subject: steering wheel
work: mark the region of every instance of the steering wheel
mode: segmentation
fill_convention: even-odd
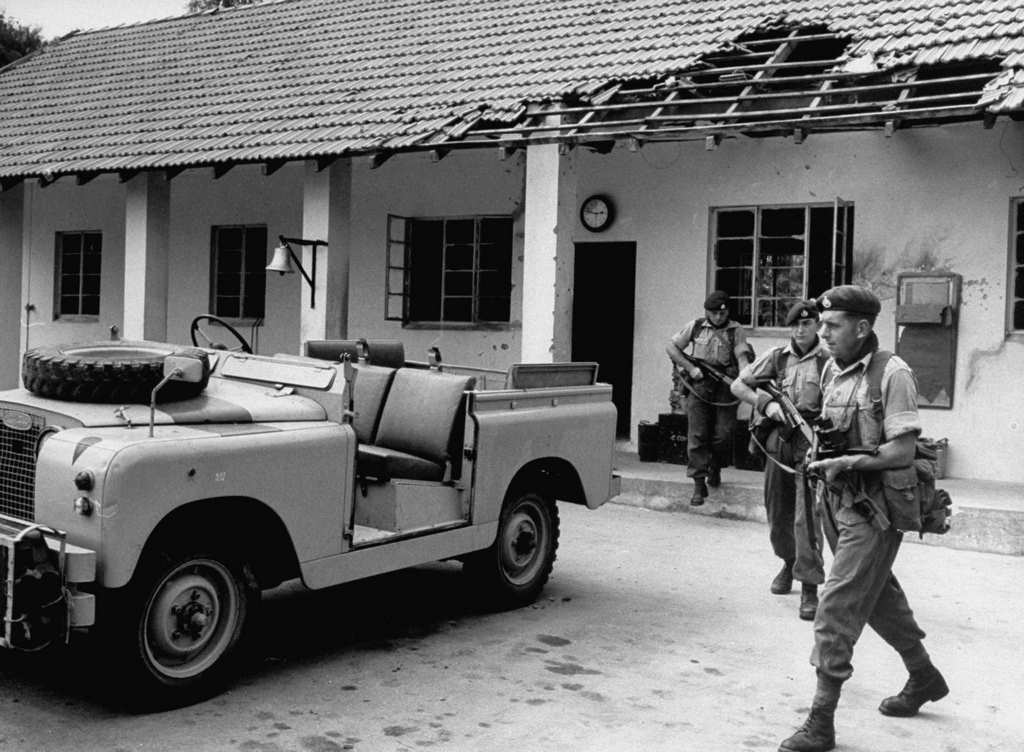
[[[197,316],[193,319],[190,326],[190,335],[193,345],[199,347],[207,347],[213,349],[252,354],[253,350],[244,336],[228,323],[219,317],[208,314]],[[229,347],[209,336],[200,325],[202,321],[214,323],[226,329],[237,341],[238,345]],[[198,340],[199,336],[205,341],[206,345],[201,345]]]

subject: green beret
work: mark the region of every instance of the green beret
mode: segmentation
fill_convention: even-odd
[[[817,298],[817,306],[820,312],[831,311],[842,311],[860,314],[868,316],[875,316],[881,311],[881,304],[879,298],[869,290],[857,285],[841,285],[830,289]]]
[[[726,292],[719,290],[715,290],[708,295],[704,302],[704,309],[709,311],[728,310],[729,296]]]
[[[817,320],[820,318],[816,301],[812,300],[801,300],[793,304],[788,311],[785,321],[787,326],[791,326],[802,320],[809,319]]]

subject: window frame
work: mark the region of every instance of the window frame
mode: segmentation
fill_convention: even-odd
[[[399,322],[403,328],[420,329],[508,330],[514,327],[512,307],[514,284],[513,278],[515,251],[515,215],[493,213],[448,215],[406,216],[389,213],[387,219],[385,273],[385,320]],[[442,222],[440,311],[443,317],[445,294],[444,284],[446,244],[444,240],[448,222],[473,220],[472,263],[472,291],[469,296],[472,309],[472,320],[431,320],[410,318],[412,291],[412,233],[416,222]],[[509,224],[508,253],[507,265],[510,280],[507,297],[509,310],[507,320],[488,320],[479,318],[480,291],[479,286],[481,267],[481,228],[484,220],[503,220]]]
[[[267,225],[262,223],[244,224],[211,225],[210,236],[209,310],[213,315],[235,325],[249,325],[265,319],[267,308],[267,294],[266,275],[264,270],[263,299],[263,314],[259,316],[245,316],[246,292],[245,284],[247,243],[247,234],[253,230],[261,230],[264,234],[261,269],[266,267],[269,244],[269,234]],[[238,306],[239,316],[229,316],[219,313],[217,300],[219,296],[217,283],[220,259],[218,241],[220,232],[226,230],[242,230],[242,256],[238,270],[239,282]]]
[[[1016,296],[1016,287],[1018,276],[1024,281],[1024,263],[1017,263],[1017,242],[1024,242],[1024,220],[1018,228],[1018,216],[1024,213],[1024,196],[1011,196],[1009,203],[1007,275],[1005,325],[1007,336],[1024,341],[1024,328],[1015,328],[1014,323],[1014,308],[1018,302],[1024,305],[1024,297]]]
[[[54,236],[54,263],[53,320],[73,323],[80,322],[94,322],[99,321],[102,309],[102,273],[103,251],[103,234],[101,230],[58,230]],[[63,241],[65,237],[78,235],[81,240],[79,266],[77,271],[78,289],[76,296],[78,313],[66,313],[62,311],[62,278],[64,274]],[[99,270],[94,274],[98,279],[97,294],[97,313],[82,313],[83,299],[86,295],[83,290],[86,274],[84,270],[86,237],[91,235],[97,236],[99,244],[98,253],[100,261]]]
[[[736,205],[722,205],[709,207],[708,224],[708,276],[705,284],[708,291],[715,289],[717,272],[721,269],[742,269],[747,267],[720,267],[716,255],[716,245],[719,239],[717,217],[720,212],[753,211],[754,217],[752,260],[750,265],[751,277],[749,294],[750,304],[750,323],[742,322],[734,311],[731,317],[747,329],[754,331],[773,332],[783,331],[787,329],[784,325],[772,326],[758,324],[758,301],[765,299],[758,294],[758,271],[761,252],[761,214],[766,210],[802,209],[805,213],[803,242],[804,240],[801,286],[803,298],[807,298],[810,272],[811,211],[815,209],[832,209],[832,226],[827,275],[830,285],[848,284],[852,281],[853,239],[855,203],[837,196],[830,202],[746,204]],[[842,209],[842,221],[840,224],[840,209]]]

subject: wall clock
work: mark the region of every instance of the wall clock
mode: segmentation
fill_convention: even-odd
[[[602,232],[612,224],[614,217],[614,207],[609,198],[603,195],[592,195],[582,203],[580,210],[580,219],[584,227],[591,232]]]

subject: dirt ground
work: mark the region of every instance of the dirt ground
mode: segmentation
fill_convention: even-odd
[[[227,692],[205,703],[161,714],[129,716],[97,699],[105,677],[88,667],[90,645],[86,639],[55,664],[0,656],[0,751],[136,752],[143,751],[325,752],[394,750],[661,751],[773,750],[804,719],[813,689],[810,624],[797,619],[798,595],[772,596],[767,587],[776,570],[764,525],[610,505],[594,512],[562,504],[562,541],[553,579],[536,605],[507,613],[486,613],[477,608],[456,563],[437,564],[313,594],[288,586],[269,594],[257,624],[258,656]],[[905,545],[895,569],[928,636],[926,644],[951,685],[951,695],[910,720],[883,717],[876,709],[881,698],[898,690],[906,677],[897,656],[869,630],[862,638],[837,716],[839,749],[854,752],[977,752],[1018,749],[1024,734],[1024,677],[1021,672],[1024,558]]]

